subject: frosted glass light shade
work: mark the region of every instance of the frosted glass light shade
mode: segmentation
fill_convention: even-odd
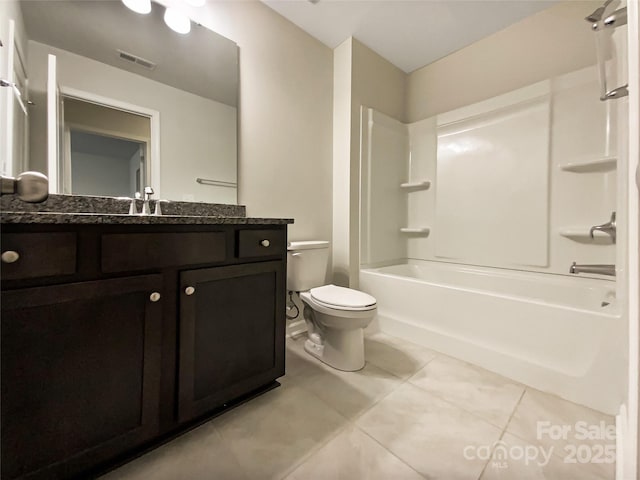
[[[188,34],[191,28],[191,23],[189,18],[185,14],[173,7],[168,7],[165,12],[164,16],[164,20],[167,25],[173,30],[178,33],[183,34]]]
[[[150,13],[151,9],[151,0],[122,0],[123,4],[133,11],[137,13],[144,14]]]

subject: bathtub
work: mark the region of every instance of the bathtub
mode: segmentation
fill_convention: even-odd
[[[470,266],[440,262],[411,261],[409,263],[378,268],[365,268],[360,271],[360,289],[376,297],[378,304],[378,316],[372,327],[480,366],[525,384],[606,413],[616,414],[625,394],[625,328],[615,298],[615,281]]]

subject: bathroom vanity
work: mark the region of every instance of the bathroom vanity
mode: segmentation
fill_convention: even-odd
[[[2,478],[62,478],[91,475],[119,462],[231,406],[277,385],[275,380],[284,374],[286,251],[286,227],[293,220],[201,215],[134,216],[122,214],[30,212],[2,212],[2,291],[1,344],[2,422]]]

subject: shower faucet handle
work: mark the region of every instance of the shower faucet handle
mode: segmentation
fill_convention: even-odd
[[[613,243],[616,243],[616,212],[614,211],[611,215],[610,221],[606,223],[600,225],[592,226],[589,232],[591,238],[594,239],[594,231],[601,231],[608,234],[612,237]]]

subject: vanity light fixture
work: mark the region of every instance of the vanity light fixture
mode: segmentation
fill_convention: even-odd
[[[141,14],[147,14],[151,12],[151,0],[122,0],[123,4],[135,12]]]
[[[173,30],[178,33],[182,34],[186,34],[190,32],[191,27],[191,23],[189,18],[183,13],[179,10],[174,7],[167,7],[164,16],[164,20],[167,25]]]

